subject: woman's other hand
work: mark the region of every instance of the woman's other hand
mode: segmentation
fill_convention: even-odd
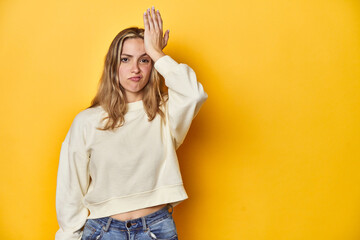
[[[143,16],[144,22],[144,30],[145,28],[144,37],[144,45],[146,53],[151,57],[154,62],[155,62],[161,57],[165,55],[162,50],[167,44],[169,37],[169,30],[166,31],[163,37],[163,22],[159,10],[155,11],[153,6],[150,14],[150,9],[147,9]]]

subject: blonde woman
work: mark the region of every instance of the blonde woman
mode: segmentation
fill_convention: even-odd
[[[172,215],[174,207],[188,197],[184,188],[177,158],[176,151],[183,141],[194,118],[207,97],[193,70],[185,64],[180,64],[164,53],[163,49],[167,44],[169,37],[169,31],[163,32],[163,23],[160,13],[153,8],[143,13],[144,29],[136,28],[128,28],[121,31],[112,42],[106,56],[104,67],[97,94],[92,101],[91,106],[77,114],[62,144],[57,178],[56,205],[57,218],[60,227],[55,236],[55,240],[88,240],[92,239],[115,240],[136,239],[140,240],[159,239],[178,239],[176,227]]]

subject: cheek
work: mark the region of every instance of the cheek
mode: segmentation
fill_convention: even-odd
[[[120,68],[119,66],[118,74],[119,76],[123,76],[128,74],[129,70],[128,72],[128,68],[127,70],[125,66],[121,66]]]
[[[152,68],[152,66],[144,66],[142,69],[142,71],[147,78],[147,80],[150,76]]]

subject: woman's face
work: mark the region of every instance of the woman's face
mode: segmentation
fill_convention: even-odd
[[[152,68],[152,61],[150,57],[145,53],[144,43],[143,39],[139,38],[129,38],[124,41],[121,54],[121,61],[118,72],[119,77],[121,86],[125,89],[126,98],[128,102],[132,102],[140,100],[143,98],[143,90],[149,80],[150,75]]]

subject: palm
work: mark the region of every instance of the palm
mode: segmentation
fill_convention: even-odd
[[[151,15],[149,8],[146,13],[144,15],[144,30],[145,28],[144,37],[144,43],[145,51],[149,54],[157,52],[162,52],[162,48],[163,50],[167,44],[169,37],[169,31],[167,30],[164,36],[163,33],[163,22],[160,14],[158,10],[156,13],[154,8],[153,7],[151,11]]]

